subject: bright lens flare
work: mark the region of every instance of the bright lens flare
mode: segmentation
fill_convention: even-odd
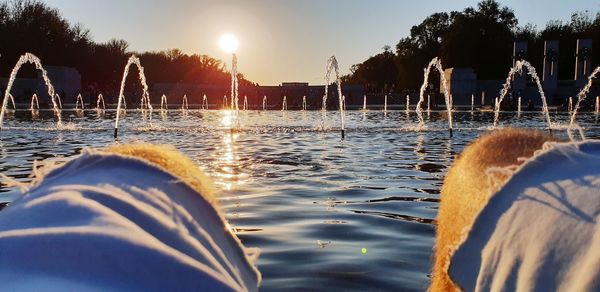
[[[235,53],[239,45],[239,43],[237,39],[234,35],[228,34],[224,34],[219,40],[219,47],[224,51],[228,53]]]

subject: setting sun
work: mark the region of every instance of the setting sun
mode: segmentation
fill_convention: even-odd
[[[235,53],[239,45],[238,39],[233,35],[231,34],[225,34],[224,36],[223,34],[219,40],[219,47],[224,51],[228,53]]]

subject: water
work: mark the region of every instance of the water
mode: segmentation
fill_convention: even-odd
[[[427,112],[429,113],[431,112],[430,101],[430,96],[428,93],[427,98]]]
[[[85,108],[84,102],[83,98],[81,94],[78,94],[77,99],[76,97],[76,102],[75,109],[78,110],[84,110]]]
[[[546,99],[544,91],[540,80],[536,72],[535,68],[528,62],[524,60],[519,60],[510,70],[505,83],[502,89],[501,88],[500,96],[496,98],[495,105],[495,113],[494,126],[498,126],[500,107],[503,100],[507,94],[512,82],[514,75],[518,74],[522,74],[524,66],[527,70],[527,72],[535,82],[537,86],[542,102],[542,109],[546,117],[548,129],[552,129],[553,127],[550,117]]]
[[[569,114],[572,114],[573,108],[573,98],[571,97],[569,97],[568,102],[568,110]]]
[[[288,97],[284,96],[282,102],[282,111],[286,111],[287,109],[287,98]]]
[[[387,112],[388,96],[386,95],[384,95],[384,112]]]
[[[16,104],[14,100],[14,96],[11,94],[9,94],[9,96],[12,107],[11,109],[14,110],[16,109]]]
[[[205,93],[203,96],[202,105],[202,109],[206,109],[208,110],[209,108],[208,99]]]
[[[30,109],[32,116],[38,116],[40,108],[37,94],[32,94]]]
[[[160,110],[163,111],[168,110],[168,102],[167,97],[164,93],[161,97]]]
[[[577,95],[577,102],[571,115],[570,126],[570,128],[573,128],[576,122],[576,117],[580,107],[581,102],[585,100],[586,97],[589,92],[594,80],[600,73],[600,66],[599,66],[592,72],[588,78],[588,82],[586,84]],[[597,96],[596,105],[598,105],[598,98]]]
[[[236,54],[232,54],[231,74],[231,92],[230,90],[231,96],[231,110],[234,110],[239,111],[238,96],[238,88],[237,67],[237,58]]]
[[[481,96],[481,106],[485,106],[485,91],[482,91]]]
[[[40,59],[36,56],[30,53],[26,53],[19,58],[19,59],[11,72],[4,95],[3,103],[0,112],[0,130],[2,127],[5,113],[7,106],[8,100],[11,95],[10,93],[15,80],[20,69],[24,64],[29,63],[34,64],[37,70],[42,71],[42,77],[46,86],[48,94],[50,97],[53,105],[53,109],[55,112],[58,119],[58,126],[62,125],[61,124],[61,117],[60,110],[62,106],[60,108],[56,102],[57,94],[56,96],[55,91],[53,85],[48,77],[47,72],[43,67]],[[60,97],[58,97],[58,101],[60,102]],[[14,99],[13,101],[13,107],[14,105]]]
[[[63,108],[62,103],[60,96],[61,95],[55,94],[55,100],[57,101],[58,107],[55,111],[55,113],[57,116],[57,118],[62,119],[60,113]],[[60,122],[59,123],[60,125]]]
[[[439,203],[439,193],[444,175],[455,156],[473,139],[486,131],[494,121],[494,114],[487,112],[455,112],[455,130],[453,138],[448,136],[446,111],[432,111],[430,117],[424,116],[428,128],[417,132],[418,121],[406,119],[403,111],[389,111],[386,119],[379,111],[348,111],[346,118],[347,139],[341,140],[337,128],[339,116],[332,114],[322,121],[322,112],[306,111],[249,111],[240,113],[241,129],[233,134],[229,131],[231,111],[191,110],[186,117],[177,109],[168,110],[168,119],[157,121],[150,127],[142,121],[142,111],[130,111],[123,118],[119,143],[142,142],[172,144],[189,156],[213,179],[220,194],[220,207],[245,246],[261,248],[258,266],[263,275],[262,291],[308,290],[313,291],[348,290],[359,291],[424,291],[428,285],[434,235],[434,223]],[[22,182],[29,181],[33,161],[49,158],[61,161],[87,147],[100,148],[115,142],[111,133],[116,111],[108,108],[104,117],[97,117],[92,110],[86,110],[84,117],[71,120],[69,128],[57,129],[52,111],[41,110],[39,119],[32,121],[29,110],[19,110],[7,119],[0,137],[0,172]],[[544,114],[525,111],[519,120],[514,112],[500,112],[501,118],[509,125],[540,129],[546,126]],[[589,138],[600,138],[600,128],[593,113],[581,113],[577,119]],[[0,186],[0,203],[12,201],[17,195],[14,188]],[[565,113],[552,113],[553,124],[568,125],[570,117]],[[561,137],[567,137],[562,129],[553,133]],[[72,111],[64,110],[64,118],[68,117]]]
[[[182,103],[181,107],[182,111],[186,112],[190,109],[189,108],[188,102],[187,95],[184,94],[182,98]]]
[[[263,111],[266,111],[267,109],[267,97],[266,94],[263,98],[262,105]]]
[[[244,111],[248,110],[248,102],[246,94],[244,97],[243,105],[243,109]]]
[[[419,100],[417,104],[416,111],[418,117],[419,123],[419,127],[425,127],[424,119],[422,113],[421,106],[424,101],[424,95],[428,85],[429,85],[429,77],[431,69],[435,69],[439,74],[442,85],[443,93],[445,98],[446,108],[448,119],[448,128],[452,134],[453,127],[452,114],[453,109],[452,100],[448,88],[448,84],[445,76],[443,67],[439,58],[435,56],[424,70],[424,80],[422,85],[420,89]]]
[[[105,110],[106,108],[106,107],[103,95],[101,94],[99,94],[97,98],[96,109],[99,110]]]
[[[118,97],[118,102],[115,121],[114,130],[114,138],[117,138],[118,135],[119,119],[122,111],[121,110],[123,104],[124,96],[124,90],[126,79],[128,75],[131,65],[136,65],[138,69],[139,73],[139,80],[142,86],[143,91],[141,100],[142,118],[144,120],[146,119],[145,110],[150,110],[150,122],[151,120],[152,112],[152,108],[148,91],[148,86],[147,84],[143,66],[141,64],[139,59],[134,54],[129,58],[125,67]]]
[[[338,62],[335,56],[331,56],[327,61],[325,79],[325,91],[324,98],[323,109],[326,110],[326,101],[328,94],[328,89],[330,82],[330,76],[333,70],[335,73],[337,87],[337,92],[339,104],[338,106],[340,115],[340,128],[343,138],[345,129],[344,108],[344,99],[342,93],[341,76],[340,78]]]
[[[407,114],[410,112],[410,97],[408,94],[406,97],[406,106],[405,110]]]
[[[305,111],[307,110],[307,103],[306,96],[303,96],[302,101],[302,110]]]
[[[363,110],[366,111],[367,109],[367,98],[365,94],[363,97]]]

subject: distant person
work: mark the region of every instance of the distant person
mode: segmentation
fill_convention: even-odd
[[[483,136],[467,147],[458,157],[447,174],[442,188],[436,235],[435,258],[431,287],[431,291],[600,291],[600,193],[600,141],[588,141],[576,143],[555,142],[554,138],[538,132],[510,129],[506,129]]]
[[[63,165],[35,178],[28,191],[0,212],[0,281],[3,291],[111,291],[116,290],[139,291],[256,291],[260,281],[260,275],[254,264],[258,252],[243,247],[217,208],[217,202],[209,181],[187,157],[167,146],[133,145],[115,145],[101,151],[87,151]]]

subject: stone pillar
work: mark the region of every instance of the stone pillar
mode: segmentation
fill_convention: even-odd
[[[578,39],[577,42],[576,56],[575,77],[576,87],[582,87],[586,83],[588,78],[591,73],[592,59],[592,39]]]
[[[453,104],[458,105],[471,105],[471,96],[476,93],[477,85],[477,77],[475,71],[471,68],[449,68],[444,71],[445,77],[448,83],[448,88],[450,93],[453,97]],[[443,85],[440,80],[440,92],[443,93]]]
[[[515,66],[517,61],[526,59],[527,55],[527,42],[514,42],[513,55],[513,66]],[[526,86],[526,73],[524,72],[519,76],[514,76],[513,83],[512,87],[514,91],[523,91]]]
[[[556,40],[549,41],[544,41],[544,54],[543,77],[543,87],[547,96],[552,97],[556,94],[557,89],[558,73],[559,42]]]

